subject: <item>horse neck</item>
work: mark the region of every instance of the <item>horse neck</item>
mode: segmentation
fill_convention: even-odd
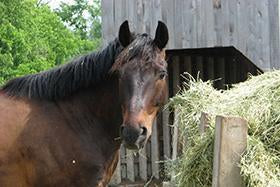
[[[119,103],[118,88],[118,82],[116,78],[106,81],[103,83],[98,85],[93,88],[89,88],[82,91],[76,94],[69,99],[66,100],[61,103],[61,106],[68,117],[71,122],[75,125],[82,126],[82,128],[88,132],[93,131],[100,131],[104,133],[109,139],[115,139],[119,137],[119,129],[122,121],[121,108]]]

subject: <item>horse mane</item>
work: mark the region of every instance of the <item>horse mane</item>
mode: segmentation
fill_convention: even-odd
[[[10,80],[0,89],[1,90],[8,95],[14,97],[26,97],[31,99],[35,99],[56,100],[69,96],[81,89],[96,85],[106,78],[116,58],[123,48],[120,44],[119,40],[115,38],[115,40],[108,44],[108,46],[101,51],[88,54],[77,58],[73,60],[66,64],[56,67],[52,69],[35,74],[28,75]]]

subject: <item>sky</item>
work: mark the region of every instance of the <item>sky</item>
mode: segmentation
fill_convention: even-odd
[[[72,4],[74,1],[75,0],[45,0],[45,2],[50,2],[48,3],[52,9],[58,8],[61,2]]]

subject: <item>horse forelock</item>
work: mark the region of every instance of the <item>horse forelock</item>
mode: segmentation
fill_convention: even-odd
[[[157,66],[157,61],[155,60],[160,51],[156,46],[153,41],[153,40],[149,35],[145,34],[140,34],[142,35],[137,35],[130,45],[123,50],[117,58],[111,70],[111,72],[118,72],[122,70],[122,67],[128,63],[132,62],[133,59],[137,59],[137,63],[131,64],[133,66],[138,67],[141,69],[146,70],[144,69],[149,69],[152,67]]]

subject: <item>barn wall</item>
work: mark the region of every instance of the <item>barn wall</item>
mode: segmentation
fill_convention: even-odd
[[[190,0],[102,0],[102,24],[104,44],[105,45],[116,36],[119,26],[124,20],[128,20],[132,31],[141,32],[147,32],[153,36],[158,20],[164,21],[169,28],[170,40],[168,44],[168,49],[195,48],[222,46],[233,46],[239,50],[244,54],[259,67],[264,70],[280,67],[279,58],[279,0]]]

